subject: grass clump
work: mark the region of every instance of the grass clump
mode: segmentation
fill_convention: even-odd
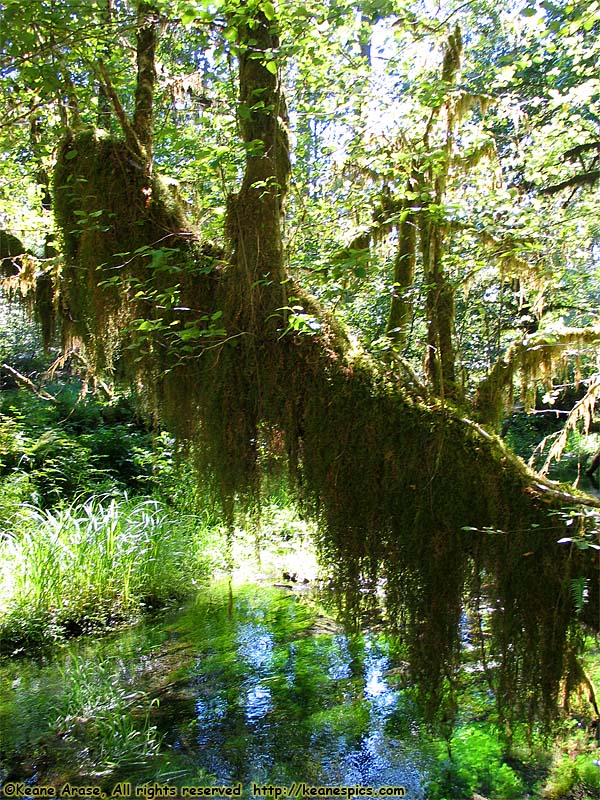
[[[122,664],[118,658],[97,663],[87,662],[72,655],[60,671],[65,690],[53,709],[56,718],[52,724],[53,728],[62,731],[66,740],[76,742],[83,738],[89,745],[87,752],[92,762],[103,767],[143,762],[158,752],[162,738],[150,721],[152,707],[159,701],[152,701],[143,693],[122,685]]]
[[[157,501],[96,496],[80,504],[65,505],[49,511],[25,505],[17,511],[16,533],[5,537],[0,544],[0,648],[3,652],[20,645],[57,639],[137,617],[142,610],[161,606],[169,600],[187,594],[214,566],[209,540],[210,534],[197,516],[176,517]]]

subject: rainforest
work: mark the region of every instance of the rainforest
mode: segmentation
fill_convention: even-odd
[[[598,682],[600,678],[600,431],[596,406],[600,393],[600,106],[598,2],[330,0],[324,3],[259,0],[3,0],[0,4],[0,680],[0,781],[5,797],[88,790],[121,797],[237,787],[249,798],[269,789],[302,797],[333,789],[436,800],[597,797],[600,787]]]

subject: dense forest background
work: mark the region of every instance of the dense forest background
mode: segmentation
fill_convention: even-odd
[[[587,634],[599,630],[597,454],[600,446],[595,408],[600,392],[599,61],[599,2],[488,3],[340,2],[317,3],[225,2],[1,2],[0,251],[3,279],[0,354],[4,363],[0,441],[3,535],[24,566],[32,532],[82,528],[73,504],[95,491],[105,499],[87,502],[84,518],[139,532],[138,545],[98,602],[100,578],[89,577],[93,550],[81,551],[77,602],[64,605],[59,565],[55,590],[23,583],[5,602],[3,630],[12,648],[40,636],[79,632],[182,593],[215,563],[211,546],[188,521],[199,511],[222,526],[230,545],[241,519],[256,521],[274,493],[285,493],[318,527],[313,537],[347,623],[358,625],[384,594],[385,619],[404,641],[426,715],[449,721],[456,712],[454,677],[461,664],[460,625],[466,602],[476,616],[490,603],[480,632],[502,718],[550,724],[569,690],[592,684],[581,662]],[[136,574],[141,552],[155,547],[151,570]],[[194,539],[194,563],[173,539]],[[105,545],[103,571],[115,569]]]

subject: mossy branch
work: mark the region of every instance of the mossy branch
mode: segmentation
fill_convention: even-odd
[[[539,190],[541,195],[547,195],[551,196],[557,194],[566,189],[571,188],[579,188],[584,186],[593,187],[600,179],[600,170],[596,169],[578,174],[558,183],[543,188]]]
[[[425,403],[410,396],[386,371],[355,347],[324,310],[290,280],[285,286],[314,327],[286,332],[279,299],[282,287],[268,280],[248,288],[240,245],[247,245],[258,270],[269,265],[259,261],[278,225],[280,211],[276,194],[265,206],[273,215],[263,228],[264,214],[232,206],[239,214],[229,265],[185,235],[181,210],[172,209],[156,175],[152,182],[152,204],[146,206],[139,171],[130,165],[124,143],[90,132],[68,139],[60,150],[55,182],[57,219],[69,244],[65,301],[92,351],[91,366],[102,363],[102,352],[121,353],[120,371],[167,428],[193,444],[202,480],[209,483],[231,520],[235,503],[253,503],[273,450],[280,452],[305,508],[320,521],[319,546],[323,562],[330,567],[347,618],[358,618],[366,586],[385,585],[388,615],[395,620],[412,653],[413,671],[420,681],[432,714],[439,703],[445,676],[457,666],[461,609],[474,558],[485,572],[490,590],[499,601],[492,647],[507,676],[500,693],[507,714],[515,704],[514,686],[520,687],[535,715],[549,715],[558,694],[565,637],[571,626],[593,621],[597,590],[590,580],[590,601],[577,616],[569,592],[570,578],[594,573],[594,563],[556,543],[565,529],[547,513],[578,502],[578,497],[536,477],[489,432],[439,403]],[[171,281],[167,264],[176,266],[183,313],[152,305],[150,290],[161,293],[163,281]],[[74,238],[70,232],[78,225],[73,209],[91,214],[104,210],[116,222],[110,226],[91,225]],[[162,271],[148,269],[155,243],[167,229],[174,232],[167,242]],[[217,309],[225,335],[206,340],[199,313],[210,316]],[[129,286],[142,284],[149,299],[137,299]]]
[[[474,406],[480,419],[489,424],[498,426],[512,396],[513,384],[517,374],[521,373],[521,394],[524,402],[528,402],[529,390],[533,382],[543,374],[550,374],[555,361],[563,357],[566,348],[575,346],[580,348],[600,341],[600,326],[593,326],[586,328],[564,328],[557,331],[539,332],[513,344],[502,358],[497,361],[486,378],[479,384]]]
[[[411,316],[412,304],[407,301],[406,294],[413,285],[416,265],[418,218],[419,212],[411,208],[410,203],[406,201],[400,215],[400,220],[398,234],[398,243],[394,263],[394,288],[386,330],[386,334],[395,347],[401,348],[406,340]]]
[[[107,69],[103,61],[98,58],[97,65],[102,81],[104,92],[111,102],[120,126],[123,133],[124,139],[132,155],[144,161],[148,158],[145,148],[136,131],[129,119],[121,103],[117,93],[113,85]]]
[[[541,475],[547,475],[553,460],[559,462],[567,445],[569,432],[577,429],[581,423],[585,433],[589,431],[596,405],[600,397],[600,376],[596,376],[595,380],[591,381],[584,396],[572,408],[562,429],[559,433],[549,450],[545,462],[540,471]],[[529,462],[532,463],[538,451],[543,450],[543,446],[539,445]]]
[[[54,403],[58,402],[54,396],[37,387],[30,379],[6,363],[4,363],[0,366],[15,380],[17,384],[27,389],[42,400]]]

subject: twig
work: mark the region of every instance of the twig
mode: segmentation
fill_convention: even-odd
[[[18,384],[28,389],[37,396],[44,400],[56,403],[57,401],[54,396],[40,389],[27,377],[5,363],[0,366],[13,377]]]
[[[113,86],[108,72],[102,60],[98,59],[97,63],[100,74],[104,83],[104,89],[112,104],[124,135],[126,142],[133,154],[145,161],[147,155],[144,147],[137,135],[127,115]]]

